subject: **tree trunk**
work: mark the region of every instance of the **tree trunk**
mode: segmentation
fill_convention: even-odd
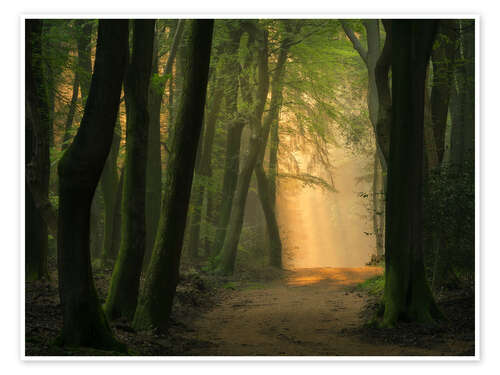
[[[148,93],[152,64],[155,20],[133,20],[133,51],[124,84],[126,98],[128,119],[127,124],[126,156],[124,173],[124,186],[122,204],[122,239],[118,257],[115,263],[104,310],[107,316],[111,319],[122,317],[132,320],[136,307],[145,248],[145,225],[146,175],[149,115],[147,110],[148,106]]]
[[[146,176],[146,246],[144,260],[144,266],[147,267],[152,251],[157,230],[161,207],[162,181],[161,158],[161,125],[160,120],[161,108],[167,80],[172,81],[171,75],[174,61],[183,33],[185,20],[178,20],[175,31],[168,36],[172,35],[172,46],[161,76],[157,85],[151,84],[149,90],[148,106],[150,115],[149,120],[148,150]],[[158,51],[155,47],[153,59],[153,74],[158,74]],[[172,122],[170,118],[168,122]]]
[[[188,49],[184,83],[181,100],[175,124],[176,131],[173,141],[173,150],[168,160],[167,171],[167,181],[159,226],[152,257],[147,272],[144,287],[135,314],[133,324],[136,329],[146,329],[153,327],[165,332],[167,328],[179,275],[179,269],[183,240],[197,148],[202,126],[209,66],[213,27],[213,20],[194,20],[192,24],[192,39]]]
[[[277,129],[280,108],[282,103],[282,81],[285,71],[285,66],[288,55],[289,45],[291,41],[290,38],[284,38],[281,43],[277,62],[272,79],[270,108],[264,124],[263,135],[261,141],[261,148],[255,170],[257,180],[259,196],[261,204],[266,220],[268,237],[270,249],[270,255],[269,257],[270,265],[278,268],[282,268],[282,246],[279,229],[276,217],[274,204],[275,202],[275,190],[271,191],[271,187],[263,167],[263,163],[265,151],[269,133],[272,127]],[[286,23],[288,29],[290,24]]]
[[[50,168],[49,151],[49,138],[50,128],[49,109],[42,63],[42,20],[25,20],[26,32],[25,55],[26,59],[25,72],[26,111],[25,156],[26,167],[25,200],[26,229],[25,238],[25,277],[27,281],[37,280],[48,276],[47,264],[48,242],[48,233],[47,224],[43,219],[42,212],[37,206],[36,200],[48,202]]]
[[[425,82],[426,70],[436,30],[436,20],[393,20],[392,24],[394,51],[392,58],[393,82],[392,120],[386,215],[386,278],[384,300],[385,307],[383,321],[383,326],[392,326],[400,320],[418,321],[424,323],[433,323],[440,315],[425,276],[422,242],[422,220],[423,136]]]
[[[389,71],[391,67],[392,53],[393,55],[391,22],[387,20],[383,20],[383,24],[386,31],[386,38],[383,49],[375,66],[375,74],[376,86],[378,94],[379,107],[375,135],[376,135],[377,149],[380,150],[379,155],[383,171],[387,170],[387,163],[390,154],[391,116],[392,109],[391,94],[389,83]],[[384,186],[388,185],[384,177]]]
[[[76,70],[75,73],[71,99],[65,125],[65,130],[62,143],[61,150],[66,150],[69,145],[71,138],[71,131],[73,124],[75,114],[76,110],[80,83],[79,78],[78,70]]]
[[[116,197],[113,210],[114,214],[113,223],[112,238],[110,247],[105,249],[107,251],[103,255],[103,259],[108,262],[114,262],[117,258],[121,243],[121,239],[122,207],[123,183],[124,179],[124,172],[123,169],[120,175],[119,180],[116,191]]]
[[[373,197],[373,228],[376,241],[376,255],[378,260],[380,260],[384,254],[384,212],[383,201],[381,198],[384,193],[383,190],[384,189],[382,181],[383,178],[382,173],[382,169],[378,158],[378,154],[376,151],[374,154],[374,173],[372,189]]]
[[[213,144],[215,136],[216,124],[219,114],[225,89],[224,78],[229,72],[225,63],[221,63],[214,74],[212,94],[208,98],[213,98],[207,107],[209,109],[205,123],[205,133],[203,139],[203,147],[198,150],[202,152],[199,162],[199,167],[196,173],[200,179],[194,184],[193,198],[194,212],[192,216],[190,236],[188,244],[188,253],[193,257],[197,256],[199,245],[204,199],[206,193],[208,201],[208,192],[207,185],[208,181],[212,175],[212,169],[211,165]],[[211,210],[207,203],[206,217],[212,215]],[[205,245],[205,250],[209,249],[210,245]]]
[[[239,85],[238,76],[241,68],[238,59],[238,53],[241,36],[240,30],[231,30],[230,37],[227,48],[227,80],[225,86],[225,105],[224,112],[227,117],[226,151],[222,191],[222,201],[217,220],[217,226],[213,254],[219,253],[223,246],[232,206],[232,202],[237,184],[240,159],[241,136],[245,122],[238,115],[237,102],[238,104],[238,91]]]
[[[269,127],[261,126],[262,115],[267,97],[269,87],[269,83],[267,55],[267,33],[257,30],[255,26],[252,30],[258,45],[257,57],[258,73],[258,79],[255,105],[253,102],[248,81],[245,82],[246,77],[241,80],[243,96],[249,108],[253,108],[249,121],[252,129],[252,134],[250,140],[248,155],[244,162],[237,180],[237,185],[233,199],[227,231],[222,249],[216,260],[216,272],[220,274],[228,275],[233,273],[235,265],[238,244],[243,223],[245,206],[252,173],[261,155],[263,145],[262,142],[267,140],[269,132]],[[249,24],[250,28],[254,24]]]
[[[438,33],[436,37],[438,42],[436,47],[432,50],[432,64],[433,70],[432,89],[430,97],[432,124],[437,154],[437,162],[440,167],[443,159],[445,144],[446,121],[448,116],[448,112],[450,93],[450,87],[453,80],[453,69],[456,44],[455,20],[439,20]]]
[[[110,261],[111,248],[113,240],[114,225],[116,201],[117,197],[119,180],[118,173],[117,158],[119,153],[121,138],[121,128],[120,119],[118,118],[115,128],[112,145],[101,176],[101,185],[103,193],[104,205],[104,234],[103,247],[101,251],[101,256],[103,261]]]
[[[95,67],[81,125],[73,142],[63,156],[58,166],[60,199],[59,204],[58,259],[59,287],[63,319],[63,328],[58,343],[69,346],[87,346],[105,349],[124,349],[123,345],[118,343],[114,337],[100,305],[93,281],[89,247],[89,223],[91,202],[112,143],[113,135],[120,99],[121,87],[127,61],[128,47],[128,20],[100,20],[99,25],[95,63]]]

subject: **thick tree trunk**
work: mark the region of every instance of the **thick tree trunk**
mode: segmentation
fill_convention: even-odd
[[[138,329],[146,329],[153,327],[165,331],[167,328],[179,275],[179,269],[183,240],[197,148],[202,126],[209,66],[213,27],[213,20],[194,20],[192,24],[192,40],[188,49],[184,83],[181,100],[175,125],[176,130],[173,142],[173,149],[168,161],[167,169],[167,183],[164,196],[161,217],[152,257],[147,272],[144,288],[140,297],[133,323],[134,327]]]
[[[139,290],[140,278],[145,249],[145,225],[146,175],[149,118],[148,111],[148,93],[152,63],[155,20],[133,20],[133,51],[124,84],[127,106],[127,128],[126,153],[123,197],[122,202],[122,239],[117,260],[114,267],[104,311],[111,320],[121,317],[132,319],[135,312]]]
[[[37,202],[48,202],[50,168],[49,151],[49,137],[50,127],[49,110],[42,63],[42,20],[26,20],[25,28],[26,32],[25,55],[26,59],[25,70],[26,113],[25,154],[26,169],[25,198],[26,231],[25,236],[25,277],[27,281],[37,280],[48,276],[47,264],[48,242],[48,233],[47,224],[43,218],[43,212],[37,207]]]
[[[383,325],[392,326],[401,319],[426,323],[431,323],[440,316],[425,276],[422,242],[422,205],[424,98],[426,70],[436,30],[436,21],[432,20],[392,20],[393,49],[392,59],[393,81],[392,121],[386,214],[386,275]]]
[[[58,259],[59,287],[63,319],[63,327],[59,341],[62,345],[75,346],[88,346],[106,349],[125,349],[114,338],[100,305],[93,282],[89,246],[89,226],[91,202],[112,143],[113,133],[119,105],[122,82],[127,61],[128,47],[128,20],[100,20],[99,25],[98,36],[94,71],[81,125],[73,142],[63,156],[58,166],[60,199],[59,204]]]

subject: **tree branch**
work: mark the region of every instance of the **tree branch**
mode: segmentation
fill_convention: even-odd
[[[345,33],[353,45],[354,48],[359,54],[365,63],[366,64],[368,64],[368,54],[361,44],[361,43],[352,30],[347,24],[344,20],[340,20],[340,22]]]

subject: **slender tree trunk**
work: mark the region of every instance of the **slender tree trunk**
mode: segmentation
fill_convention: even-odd
[[[48,233],[47,224],[44,220],[36,201],[48,201],[50,166],[49,153],[50,123],[48,102],[42,63],[42,20],[26,20],[25,26],[26,34],[25,52],[26,60],[25,70],[26,114],[26,137],[25,158],[26,166],[25,201],[26,227],[25,277],[27,281],[37,280],[48,276],[47,264],[48,242]]]
[[[377,61],[375,68],[375,77],[379,103],[379,107],[375,135],[376,133],[377,149],[380,150],[379,157],[383,171],[387,171],[387,160],[389,159],[391,127],[392,106],[391,97],[391,93],[389,85],[389,71],[391,67],[392,55],[393,55],[391,22],[387,20],[383,20],[383,24],[386,32],[386,38],[383,49]],[[387,186],[386,178],[384,178],[384,186]]]
[[[122,317],[132,320],[136,307],[139,290],[140,278],[145,249],[145,225],[146,173],[149,117],[148,112],[148,93],[152,64],[155,20],[133,20],[133,50],[124,85],[127,104],[127,144],[124,177],[124,187],[122,205],[122,239],[117,260],[114,267],[105,308],[106,315],[111,319]]]
[[[125,349],[114,338],[100,305],[93,281],[89,247],[89,226],[91,202],[112,143],[113,133],[119,105],[122,82],[127,61],[128,47],[128,20],[100,20],[99,25],[98,36],[94,71],[81,125],[73,142],[63,156],[58,166],[60,199],[59,204],[58,259],[59,287],[63,319],[63,328],[58,343],[69,346],[87,346],[106,349]]]
[[[201,131],[205,103],[213,28],[214,20],[194,20],[192,24],[192,39],[188,49],[183,92],[175,124],[176,132],[173,141],[173,149],[168,161],[167,169],[167,183],[164,196],[161,217],[152,257],[147,272],[143,291],[140,296],[133,323],[134,327],[138,329],[158,328],[163,331],[167,329],[178,279],[180,260],[196,155],[196,151]]]
[[[448,112],[450,93],[450,87],[453,80],[453,71],[456,43],[456,20],[440,20],[439,22],[437,38],[438,42],[436,47],[432,50],[432,64],[433,70],[432,89],[430,97],[432,124],[437,154],[437,162],[440,166],[443,159],[445,144],[446,121],[448,116]]]
[[[79,79],[79,75],[78,71],[75,71],[75,75],[74,80],[72,91],[72,95],[69,107],[68,114],[66,119],[65,128],[61,149],[66,150],[69,145],[71,138],[71,132],[75,115],[77,104],[80,83]]]
[[[248,81],[243,85],[246,80],[242,80],[242,90],[245,101],[248,103],[249,108],[253,108],[253,113],[250,114],[250,122],[252,133],[250,140],[248,156],[244,161],[237,181],[237,185],[233,199],[227,231],[222,249],[216,260],[216,273],[227,275],[233,273],[235,265],[238,244],[243,223],[245,206],[252,174],[261,154],[263,145],[262,142],[267,140],[270,128],[261,125],[262,115],[267,97],[269,86],[269,82],[267,56],[267,33],[261,32],[255,28],[253,32],[258,45],[257,57],[258,73],[258,80],[255,105],[252,101]]]
[[[228,69],[225,88],[225,105],[224,112],[227,116],[226,121],[227,121],[226,150],[222,191],[222,201],[217,220],[217,226],[213,253],[216,254],[222,249],[231,212],[232,202],[237,184],[240,159],[241,136],[245,122],[239,117],[237,108],[239,83],[238,76],[241,68],[238,59],[238,53],[241,36],[240,30],[232,30],[230,33],[230,41],[227,47]]]
[[[106,262],[112,260],[110,257],[113,238],[116,201],[118,194],[118,186],[119,182],[117,160],[120,148],[121,136],[121,128],[120,119],[118,118],[115,128],[112,145],[101,176],[101,184],[103,193],[104,205],[104,234],[103,247],[101,251],[102,260]]]
[[[376,151],[374,154],[374,175],[372,188],[373,196],[373,228],[376,241],[376,253],[377,259],[381,259],[384,254],[384,225],[384,210],[383,203],[381,197],[383,193],[382,174],[382,169],[378,158],[378,154]]]
[[[172,82],[171,74],[176,55],[183,33],[185,20],[178,20],[175,31],[168,35],[172,35],[172,46],[161,76],[158,84],[151,84],[149,88],[149,93],[148,104],[150,117],[149,120],[149,133],[148,137],[149,141],[147,162],[146,193],[146,247],[144,261],[144,266],[147,267],[150,259],[159,221],[161,206],[162,182],[161,155],[161,134],[160,130],[161,126],[160,116],[163,98],[167,81]],[[155,47],[153,58],[153,73],[158,75],[158,51]],[[170,116],[168,122],[172,122]]]
[[[440,317],[440,313],[436,305],[425,276],[422,242],[422,220],[423,136],[425,82],[426,70],[436,30],[436,20],[393,20],[392,24],[394,51],[392,58],[393,84],[392,120],[386,213],[386,275],[383,326],[393,326],[400,319],[429,323]]]
[[[208,112],[205,122],[205,133],[203,137],[203,147],[198,150],[201,155],[195,178],[198,177],[198,181],[195,181],[192,202],[193,200],[194,211],[192,217],[190,235],[188,243],[188,253],[194,259],[198,254],[198,249],[200,245],[200,235],[202,219],[204,198],[206,192],[208,200],[208,194],[207,183],[212,175],[212,170],[211,165],[213,144],[215,136],[216,124],[218,118],[224,95],[224,81],[223,77],[228,74],[228,70],[224,63],[221,62],[214,75],[218,75],[213,78],[212,94],[207,98],[212,99],[207,106]],[[207,208],[207,216],[211,214],[208,210],[213,208]]]
[[[287,60],[289,47],[291,39],[285,37],[281,43],[277,62],[272,79],[270,108],[265,120],[263,136],[261,140],[261,148],[255,169],[258,187],[259,197],[266,221],[270,252],[269,260],[271,266],[282,268],[282,245],[274,207],[275,199],[275,190],[271,191],[271,187],[263,167],[263,163],[265,151],[269,133],[272,127],[277,129],[278,123],[279,112],[282,102],[282,82],[285,71],[285,65]],[[290,24],[286,23],[286,27],[289,28]]]
[[[123,169],[120,175],[119,180],[116,191],[116,199],[115,199],[113,212],[114,214],[113,225],[112,238],[110,247],[105,249],[107,253],[103,254],[103,259],[109,262],[114,262],[117,258],[121,243],[122,204],[123,187],[124,175]]]

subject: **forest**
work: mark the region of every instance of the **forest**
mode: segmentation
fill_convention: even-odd
[[[26,19],[24,23],[24,296],[24,352],[28,356],[475,356],[475,298],[477,281],[475,227],[476,28],[475,19]]]

